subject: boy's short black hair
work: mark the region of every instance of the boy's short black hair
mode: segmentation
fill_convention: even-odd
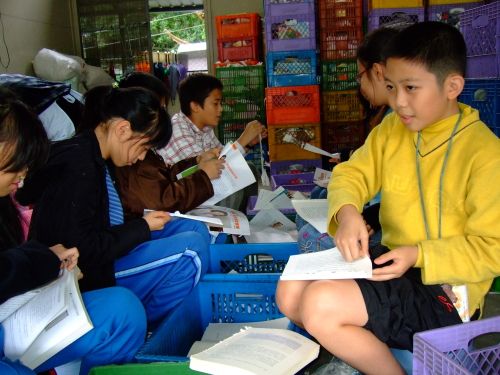
[[[392,39],[383,52],[383,58],[385,62],[390,58],[401,59],[411,62],[424,65],[427,70],[435,75],[439,85],[443,84],[445,80],[450,74],[455,73],[465,77],[467,55],[466,54],[466,45],[463,37],[459,30],[452,26],[441,22],[428,21],[414,24],[404,29]]]
[[[222,82],[216,77],[212,75],[204,73],[194,73],[190,75],[180,83],[179,96],[181,111],[188,116],[191,114],[190,102],[194,102],[198,104],[203,108],[204,102],[213,90],[217,89],[222,90],[223,86]]]
[[[156,94],[159,99],[165,99],[165,102],[167,102],[170,95],[170,92],[168,88],[160,79],[153,75],[149,73],[141,71],[132,71],[122,76],[119,83],[119,87],[122,88],[141,87],[149,90]]]

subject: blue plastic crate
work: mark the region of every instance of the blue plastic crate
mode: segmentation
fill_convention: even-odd
[[[266,67],[268,83],[268,87],[277,87],[296,86],[313,85],[317,85],[317,59],[316,50],[296,50],[298,51],[280,52],[269,52],[266,57]]]
[[[479,110],[481,120],[498,136],[500,136],[500,78],[493,79],[479,79],[467,78],[465,81],[465,85],[463,90],[458,99],[462,103],[469,105],[473,108]]]
[[[195,288],[183,302],[169,314],[137,353],[136,358],[139,363],[162,362],[185,362],[190,360],[186,355],[194,342],[200,340],[209,323],[238,323],[264,321],[283,317],[276,304],[275,293],[279,275],[225,275],[209,274],[204,276]]]
[[[210,262],[208,268],[207,273],[212,274],[226,274],[230,273],[251,274],[282,273],[287,262],[290,256],[299,254],[298,248],[296,243],[285,243],[281,244],[275,243],[261,243],[257,244],[236,244],[228,246],[226,245],[210,245]]]

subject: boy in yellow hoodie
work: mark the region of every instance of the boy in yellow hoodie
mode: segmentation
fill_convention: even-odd
[[[412,350],[412,339],[415,332],[462,323],[453,303],[453,292],[447,292],[449,285],[467,285],[471,319],[480,317],[485,296],[494,278],[500,274],[500,141],[480,120],[478,111],[458,102],[457,98],[463,89],[466,63],[466,45],[458,29],[436,22],[425,22],[410,26],[394,38],[385,50],[387,88],[393,113],[371,132],[364,145],[354,153],[350,160],[335,167],[328,189],[329,211],[328,231],[346,260],[370,256],[374,266],[372,279],[300,281],[279,281],[277,299],[280,310],[298,325],[303,327],[333,354],[365,374],[405,374],[403,370],[388,348]],[[382,231],[382,245],[369,249],[367,230],[360,213],[363,207],[380,189],[382,193],[380,216]]]

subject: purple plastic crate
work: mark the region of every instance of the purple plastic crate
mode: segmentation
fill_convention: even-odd
[[[254,208],[258,198],[257,196],[250,196],[250,198],[247,205],[246,215],[249,216],[254,216],[261,210],[254,210]],[[294,209],[279,209],[280,212],[285,215],[294,215],[296,214],[296,210]]]
[[[314,173],[316,167],[321,169],[322,165],[322,159],[312,159],[310,160],[301,160],[279,161],[274,161],[270,163],[270,171],[272,176],[282,174],[291,174],[289,173],[282,173],[285,169],[287,170],[292,165],[297,164],[301,165],[305,168],[315,168],[311,171]]]
[[[398,29],[402,29],[412,24],[425,21],[425,7],[415,7],[413,8],[392,8],[374,9],[368,13],[368,31],[371,31],[381,27],[389,27]]]
[[[293,15],[314,14],[314,0],[302,0],[299,2],[285,3],[281,3],[276,0],[264,0],[265,12],[265,17],[272,17],[286,15],[288,16]]]
[[[284,15],[276,17],[266,16],[265,20],[266,40],[266,47],[268,52],[290,51],[301,50],[316,50],[316,29],[315,14],[302,14],[300,15]]]
[[[438,21],[443,22],[449,24],[458,28],[460,25],[460,18],[462,13],[466,10],[475,8],[484,5],[483,0],[478,2],[462,3],[439,5],[431,5],[427,7],[426,12],[426,21]]]
[[[313,181],[314,177],[314,173],[304,173],[300,174],[274,175],[271,176],[271,186],[272,190],[276,190],[277,188],[281,186],[287,190],[298,191],[306,193],[310,193],[316,185]],[[293,180],[303,180],[305,183],[294,184],[289,182]]]
[[[500,374],[500,344],[482,349],[471,349],[470,343],[472,339],[484,334],[500,332],[500,316],[423,332],[414,335],[413,367],[413,375],[435,375],[448,374],[459,375]]]
[[[500,74],[499,68],[500,60],[500,2],[490,4],[467,10],[461,15],[460,22],[460,29],[464,37],[467,47],[467,54],[468,58],[466,76],[468,78],[481,78],[498,77]]]

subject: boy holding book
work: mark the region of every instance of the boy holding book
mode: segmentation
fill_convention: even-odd
[[[470,316],[475,320],[480,316],[485,296],[494,278],[500,274],[500,242],[497,225],[500,219],[500,203],[491,198],[500,195],[500,141],[480,120],[478,111],[458,102],[457,98],[463,89],[466,60],[466,45],[459,30],[443,23],[425,22],[410,26],[394,38],[385,51],[387,88],[393,113],[371,132],[365,143],[350,160],[335,167],[329,186],[329,232],[346,260],[370,256],[374,265],[372,279],[279,282],[277,300],[281,311],[297,324],[304,327],[329,351],[365,374],[404,374],[402,369],[388,348],[412,350],[413,336],[416,332],[462,323],[454,304],[456,296],[442,285],[467,285]],[[360,213],[362,206],[382,189],[380,220],[383,234],[381,246],[368,249],[368,234]]]
[[[218,126],[223,111],[222,102],[222,83],[217,77],[203,73],[193,73],[181,82],[179,92],[181,111],[172,117],[173,134],[167,146],[157,151],[169,166],[181,160],[198,156],[214,148],[224,147],[214,134],[213,128]],[[244,156],[255,145],[259,142],[259,135],[267,138],[267,130],[260,122],[255,120],[247,124],[244,131],[235,143],[239,150]],[[237,192],[219,204],[245,212],[248,196],[257,194],[258,188],[256,182],[241,191]],[[253,169],[254,175],[258,174],[257,170],[250,163],[249,167]]]

